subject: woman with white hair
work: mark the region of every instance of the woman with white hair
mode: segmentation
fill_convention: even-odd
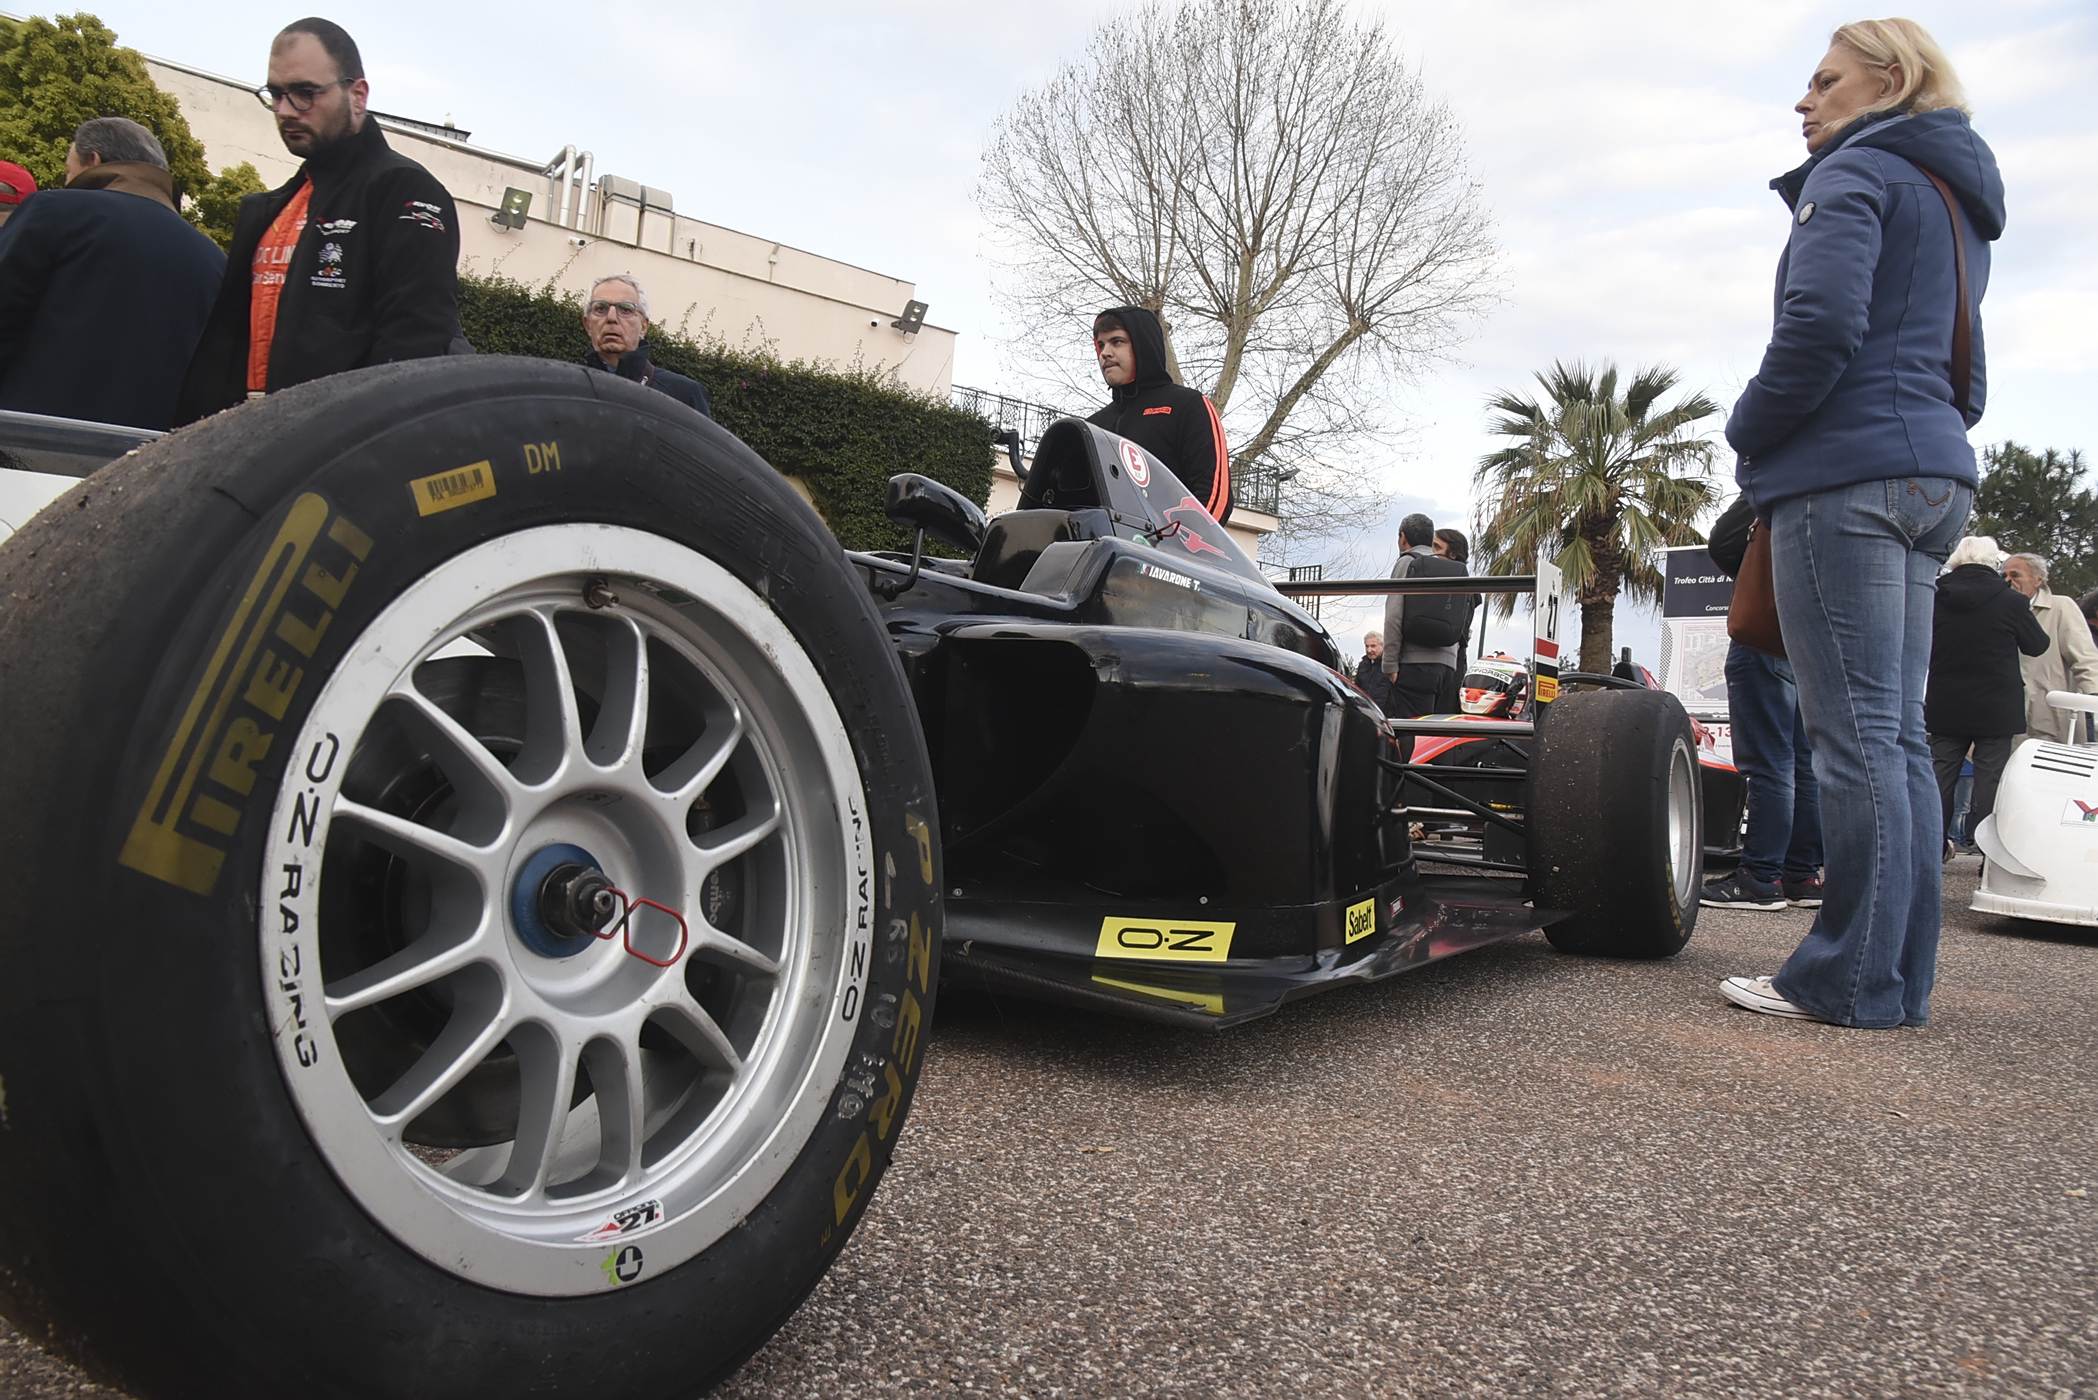
[[[1954,794],[1962,766],[1971,751],[1975,777],[1966,830],[1971,833],[1992,810],[2000,778],[2020,735],[2026,731],[2025,694],[2019,655],[2036,657],[2048,650],[2049,638],[2023,595],[1998,573],[2005,557],[1993,537],[1971,536],[1962,539],[1948,558],[1949,569],[1938,580],[1924,717],[1939,789],[1943,829],[1950,849]]]
[[[1940,805],[1923,719],[1937,573],[1969,518],[1977,470],[1966,432],[1979,419],[1986,385],[1979,304],[1988,279],[1990,244],[2004,229],[2003,187],[1992,153],[1970,125],[1961,88],[1946,55],[1917,23],[1890,18],[1839,27],[1795,106],[1809,159],[1772,184],[1790,210],[1789,242],[1779,262],[1774,330],[1757,372],[1745,387],[1726,426],[1740,484],[1767,525],[1777,606],[1822,794],[1827,887],[1813,930],[1774,977],[1726,978],[1722,994],[1750,1010],[1871,1029],[1926,1024],[1940,928]]]

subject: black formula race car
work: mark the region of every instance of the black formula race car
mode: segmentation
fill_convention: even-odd
[[[467,357],[366,370],[281,392],[165,438],[0,415],[0,501],[33,503],[133,441],[0,547],[0,882],[13,891],[0,931],[0,1304],[19,1328],[144,1396],[689,1396],[740,1363],[794,1310],[861,1219],[908,1110],[941,977],[1209,1027],[1538,927],[1565,949],[1666,956],[1691,935],[1700,831],[1695,749],[1681,708],[1655,692],[1569,695],[1498,731],[1526,761],[1453,772],[1410,763],[1316,621],[1270,586],[1155,459],[1075,421],[1043,437],[1020,510],[987,522],[970,502],[909,474],[892,485],[892,514],[968,557],[847,555],[781,477],[725,431],[645,387],[547,362]],[[1513,843],[1429,863],[1408,838],[1423,820],[1480,822]],[[1426,580],[1477,591],[1531,580]]]
[[[1043,434],[1017,510],[985,523],[972,504],[921,478],[896,480],[891,513],[967,553],[967,563],[859,556],[909,679],[934,770],[946,867],[946,979],[1151,1018],[1216,1027],[1247,1020],[1309,991],[1390,976],[1454,952],[1541,928],[1565,949],[1656,957],[1681,949],[1694,923],[1701,837],[1696,750],[1688,720],[1673,698],[1644,689],[1560,697],[1543,682],[1530,719],[1387,722],[1345,675],[1325,629],[1266,580],[1158,461],[1108,433],[1067,419]],[[1510,751],[1509,761],[1456,770],[1402,759],[1398,737],[1490,733]],[[1485,845],[1424,864],[1408,833],[1426,820],[1491,833]],[[1319,585],[1322,592],[1528,590],[1531,579]],[[1547,586],[1541,654],[1556,656],[1556,598]]]

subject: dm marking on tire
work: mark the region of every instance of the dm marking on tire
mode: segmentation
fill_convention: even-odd
[[[301,662],[312,658],[372,549],[372,539],[316,493],[297,498],[216,642],[119,855],[120,864],[199,895],[211,895],[256,783],[256,768],[265,761],[307,672]]]
[[[1222,962],[1228,960],[1236,923],[1111,917],[1103,919],[1096,947],[1096,957],[1150,961]]]
[[[1346,943],[1351,944],[1371,935],[1376,931],[1376,901],[1374,897],[1349,906],[1346,912],[1344,933]]]
[[[411,480],[407,485],[419,516],[425,517],[491,498],[498,494],[491,460],[484,460],[459,468]]]

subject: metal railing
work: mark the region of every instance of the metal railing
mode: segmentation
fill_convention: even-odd
[[[1042,434],[1057,419],[1072,415],[1052,406],[1016,399],[986,390],[954,384],[951,389],[951,399],[956,407],[984,418],[998,431],[1016,430],[1020,433],[1022,457],[1031,457]]]
[[[1277,468],[1269,464],[1259,463],[1239,473],[1234,483],[1233,498],[1236,506],[1262,511],[1270,515],[1280,516],[1280,479]]]
[[[1287,582],[1291,584],[1314,584],[1323,579],[1324,564],[1289,566]],[[1316,593],[1301,596],[1312,617],[1317,618],[1321,615],[1322,598]]]
[[[958,409],[984,417],[997,431],[1018,430],[1023,458],[1031,458],[1042,433],[1060,417],[1086,415],[1072,414],[1053,406],[1019,399],[968,386],[953,385],[950,399]],[[1235,505],[1279,516],[1281,480],[1277,468],[1267,464],[1259,464],[1240,472],[1234,484]]]

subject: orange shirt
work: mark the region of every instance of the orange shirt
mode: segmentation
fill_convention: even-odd
[[[281,293],[295,249],[306,225],[312,186],[305,181],[261,238],[253,258],[247,388],[253,394],[267,389],[269,363]]]

